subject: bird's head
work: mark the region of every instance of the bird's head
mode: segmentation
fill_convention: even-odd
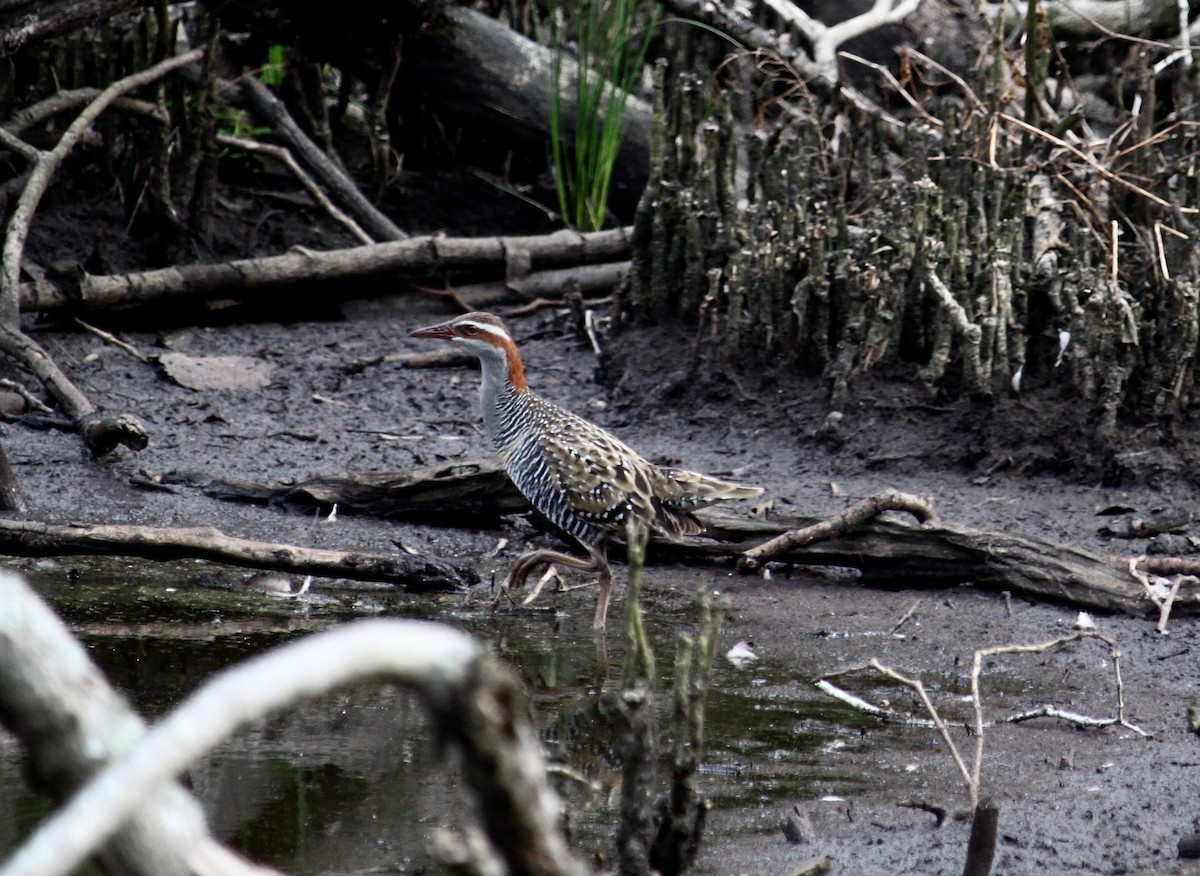
[[[518,391],[523,391],[525,387],[521,360],[514,341],[502,320],[489,313],[474,312],[461,315],[451,320],[410,332],[410,337],[440,339],[461,345],[479,357],[486,368],[489,362],[497,363],[506,369],[509,380]]]

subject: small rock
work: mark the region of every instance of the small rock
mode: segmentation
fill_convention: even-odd
[[[834,860],[826,855],[818,858],[813,858],[803,862],[794,869],[789,872],[788,876],[821,876],[821,874],[827,874],[832,872],[835,864]]]
[[[780,826],[786,840],[792,844],[804,844],[814,842],[817,837],[815,829],[812,824],[810,818],[797,807],[794,807],[793,812],[788,814],[781,822]]]

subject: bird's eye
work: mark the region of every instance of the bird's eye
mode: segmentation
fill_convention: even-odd
[[[466,325],[462,327],[462,329],[464,334],[468,336],[475,336],[479,334],[479,330],[477,327],[470,325]]]

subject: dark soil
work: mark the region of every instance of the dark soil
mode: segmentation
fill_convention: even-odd
[[[147,450],[91,462],[76,435],[12,422],[4,427],[4,441],[34,519],[180,526],[215,525],[233,536],[384,553],[403,547],[502,573],[530,539],[555,543],[519,518],[482,531],[344,516],[334,526],[282,509],[217,502],[193,490],[139,487],[167,471],[195,471],[268,483],[336,472],[392,470],[489,455],[478,421],[475,372],[406,370],[380,361],[383,354],[428,348],[407,332],[448,315],[440,303],[398,288],[392,296],[350,299],[345,288],[274,296],[246,309],[235,305],[92,317],[147,354],[242,355],[264,360],[276,368],[266,389],[191,391],[171,382],[158,368],[71,326],[42,326],[35,336],[104,411],[135,413],[153,434]],[[673,379],[689,336],[684,332],[628,333],[613,341],[620,365],[596,382],[597,361],[560,315],[547,312],[513,322],[534,389],[608,427],[651,458],[764,485],[777,511],[824,515],[888,487],[929,496],[945,519],[978,527],[1034,535],[1108,553],[1139,553],[1147,542],[1113,543],[1098,536],[1102,508],[1193,507],[1189,441],[1137,448],[1095,459],[1064,390],[1048,382],[984,411],[918,387],[910,374],[865,376],[836,429],[821,429],[831,411],[820,379],[729,375],[681,392]],[[1184,711],[1197,700],[1199,637],[1192,618],[1178,617],[1164,637],[1144,618],[1098,617],[1098,626],[1120,644],[1128,719],[1152,735],[1147,740],[1123,728],[1080,730],[1050,719],[995,729],[986,738],[983,786],[1001,808],[996,874],[1132,873],[1175,861],[1177,839],[1194,831],[1197,745]],[[768,581],[701,569],[734,602],[727,640],[754,639],[764,665],[818,702],[811,676],[876,657],[907,674],[942,680],[941,703],[963,693],[974,648],[1043,641],[1071,631],[1077,613],[1068,606],[1036,605],[966,588],[926,593],[868,590],[845,574],[776,568]],[[709,845],[700,860],[702,872],[779,874],[815,855],[830,854],[847,874],[961,873],[969,825],[958,820],[936,829],[930,815],[895,804],[914,797],[955,811],[965,808],[967,795],[942,745],[934,740],[925,751],[868,753],[873,769],[895,777],[894,785],[851,793],[828,787],[841,800],[795,800],[814,822],[817,840],[800,847],[786,844],[776,825],[785,812],[753,802],[712,814],[719,836],[738,835]],[[1051,655],[999,660],[996,710],[1028,708],[1042,699],[1090,714],[1111,714],[1115,698],[1103,648],[1084,642]],[[36,260],[85,259],[99,247],[114,270],[143,257],[110,229],[83,229],[77,213],[60,206],[44,215],[30,255]],[[289,222],[229,216],[227,248],[256,226],[255,248],[268,252],[282,243],[335,244],[320,224],[296,213]],[[692,589],[697,569],[655,567],[648,611],[675,588]],[[554,598],[573,616],[588,618],[593,595],[587,590]],[[918,597],[923,601],[897,637],[890,630]],[[974,743],[958,725],[954,735],[968,758]],[[501,536],[509,545],[490,555]]]

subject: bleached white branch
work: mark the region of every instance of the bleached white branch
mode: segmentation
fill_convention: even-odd
[[[1044,715],[1070,721],[1081,726],[1098,726],[1121,725],[1145,737],[1149,735],[1125,718],[1124,687],[1120,671],[1120,653],[1113,639],[1095,630],[1085,629],[1071,634],[1037,644],[1023,645],[1004,645],[980,649],[974,652],[970,681],[975,720],[976,749],[972,777],[973,787],[978,788],[982,766],[985,724],[984,720],[980,684],[984,661],[997,656],[1008,654],[1040,654],[1069,643],[1086,639],[1096,639],[1108,646],[1114,670],[1116,707],[1116,715],[1110,719],[1098,719],[1080,715],[1049,705],[1042,710],[1034,709],[1021,714],[1016,720],[1027,720]]]
[[[897,23],[916,11],[920,4],[920,0],[875,0],[873,7],[869,11],[829,27],[828,32],[828,40],[832,43],[834,55],[837,47],[858,36],[885,25]]]
[[[146,734],[145,726],[120,694],[114,691],[81,645],[19,575],[0,571],[0,714],[6,728],[25,745],[27,771],[38,778],[43,789],[64,796],[88,781],[107,761],[123,756]],[[140,876],[195,876],[220,873],[224,876],[278,876],[277,872],[249,863],[216,841],[209,833],[201,806],[178,782],[166,782],[137,799],[137,810],[96,854],[105,871]]]
[[[1094,630],[1084,630],[1053,640],[1031,645],[1004,645],[980,649],[974,652],[970,681],[974,715],[975,752],[972,767],[968,767],[920,679],[906,676],[874,659],[864,664],[828,673],[815,680],[816,686],[827,694],[855,708],[886,719],[900,718],[917,724],[920,720],[901,716],[892,710],[875,705],[832,684],[829,679],[849,674],[874,671],[903,685],[915,692],[946,745],[966,785],[973,810],[979,805],[985,729],[991,725],[985,722],[980,683],[985,659],[1006,654],[1031,654],[1042,653],[1068,643],[1085,639],[1098,639],[1109,647],[1115,676],[1116,714],[1109,718],[1097,718],[1066,710],[1049,704],[1033,708],[1000,720],[1014,723],[1041,717],[1051,717],[1068,721],[1082,727],[1122,726],[1144,737],[1149,735],[1125,718],[1124,688],[1120,671],[1120,654],[1113,639]]]
[[[383,678],[415,688],[440,720],[453,716],[447,735],[462,746],[469,784],[504,784],[512,799],[506,801],[491,787],[475,789],[505,813],[480,812],[490,837],[503,856],[518,844],[520,859],[508,858],[513,871],[541,874],[582,874],[583,870],[568,851],[557,825],[559,802],[547,785],[538,740],[519,711],[506,706],[515,696],[498,677],[481,647],[467,635],[446,626],[418,621],[376,620],[347,625],[287,644],[234,667],[214,677],[148,733],[131,753],[111,763],[40,828],[0,871],[0,876],[57,876],[71,872],[142,804],[147,794],[174,777],[238,728],[303,699],[318,696],[352,683]],[[515,836],[497,836],[498,824]],[[511,724],[498,733],[495,725]]]
[[[810,44],[814,63],[832,75],[835,71],[838,47],[857,36],[888,24],[899,22],[916,10],[920,4],[920,0],[876,0],[871,9],[859,15],[832,25],[827,25],[815,19],[790,0],[763,0],[768,6],[790,24],[797,28]]]

